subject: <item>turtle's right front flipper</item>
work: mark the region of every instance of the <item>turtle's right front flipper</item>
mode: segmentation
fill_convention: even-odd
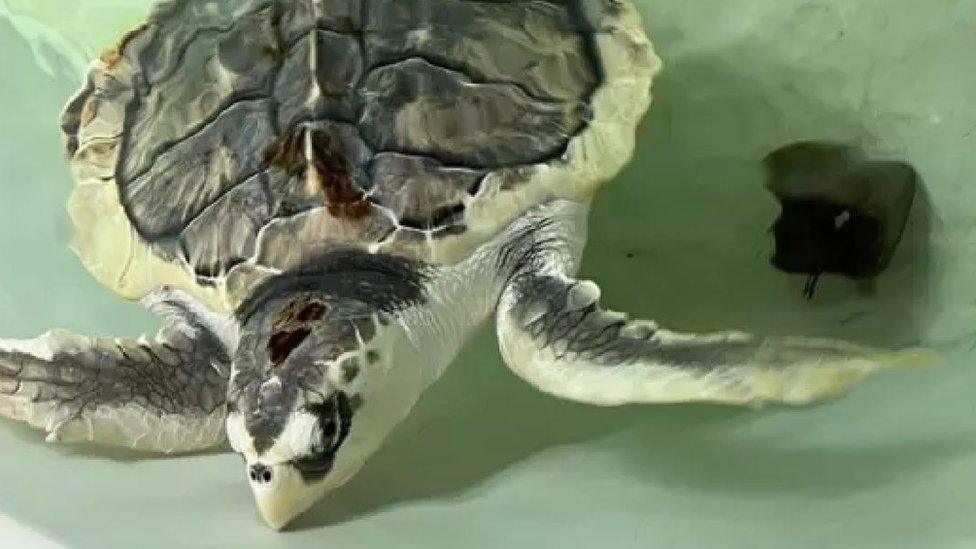
[[[641,403],[710,402],[733,404],[779,403],[801,405],[836,395],[877,370],[924,365],[933,359],[930,352],[914,350],[893,352],[871,349],[839,341],[803,338],[762,338],[735,332],[711,334],[682,334],[661,328],[653,322],[628,320],[626,315],[605,310],[599,303],[600,289],[593,282],[577,280],[572,275],[579,252],[579,229],[561,220],[560,212],[574,212],[571,202],[557,202],[528,216],[511,230],[510,242],[501,248],[499,263],[509,274],[497,308],[497,331],[503,356],[513,371],[542,390],[567,399],[601,405]]]
[[[178,293],[167,292],[147,298],[153,308],[168,315],[167,322],[155,339],[125,340],[91,339],[56,330],[33,340],[20,341],[0,340],[0,416],[22,421],[48,432],[50,441],[81,442],[130,447],[139,450],[168,453],[198,451],[224,442],[225,395],[230,366],[227,346],[188,300],[182,299]]]
[[[603,310],[598,303],[599,291],[594,283],[556,275],[528,274],[515,278],[503,295],[498,311],[497,326],[503,357],[516,373],[543,391],[571,400],[600,405],[640,403],[713,402],[731,404],[780,403],[799,406],[837,395],[872,373],[884,369],[921,366],[932,358],[926,351],[885,352],[836,341],[802,338],[761,338],[737,332],[692,335],[672,332],[647,321],[628,321],[624,315]]]

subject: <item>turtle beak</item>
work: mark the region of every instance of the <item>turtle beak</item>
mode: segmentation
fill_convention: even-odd
[[[298,472],[288,464],[269,465],[256,463],[249,466],[250,484],[257,508],[263,519],[272,529],[280,531],[294,519],[315,504],[326,491],[323,484],[306,484]]]

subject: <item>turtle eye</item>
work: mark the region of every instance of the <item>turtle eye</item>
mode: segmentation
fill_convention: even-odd
[[[336,392],[328,399],[322,403],[305,405],[306,411],[316,416],[320,429],[320,440],[314,441],[312,453],[295,459],[291,462],[307,481],[317,480],[326,475],[331,469],[337,452],[348,434],[351,427],[353,411],[350,404],[350,400],[343,392]]]
[[[338,399],[335,395],[321,404],[314,404],[306,406],[306,411],[316,416],[319,427],[319,440],[313,441],[314,447],[329,450],[337,448],[339,442],[337,438],[340,433],[340,416],[338,404]]]
[[[319,480],[324,477],[331,471],[334,461],[334,452],[322,452],[292,460],[290,463],[297,469],[304,480],[308,482]]]
[[[335,419],[331,418],[325,418],[322,421],[321,429],[322,427],[322,435],[324,440],[333,440],[339,430]]]

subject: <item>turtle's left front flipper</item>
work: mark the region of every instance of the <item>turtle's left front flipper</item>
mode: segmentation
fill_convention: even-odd
[[[516,373],[543,391],[571,400],[600,405],[635,403],[713,402],[731,404],[777,403],[801,405],[836,395],[875,371],[892,368],[921,366],[932,360],[930,352],[913,350],[893,352],[875,350],[837,341],[799,338],[761,338],[734,332],[703,335],[680,334],[659,327],[651,321],[628,321],[624,315],[603,310],[599,304],[599,289],[594,283],[572,279],[556,263],[559,255],[537,254],[528,269],[516,274],[509,282],[498,305],[497,327],[501,349],[506,362]]]
[[[22,421],[49,432],[48,441],[83,442],[128,447],[139,450],[165,453],[197,451],[220,444],[224,441],[225,394],[230,369],[229,342],[223,336],[219,321],[201,309],[186,295],[165,289],[145,299],[147,305],[166,316],[166,322],[154,340],[125,340],[91,339],[56,330],[36,339],[22,341],[0,340],[0,416]]]

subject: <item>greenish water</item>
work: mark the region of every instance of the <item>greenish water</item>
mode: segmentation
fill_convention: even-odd
[[[256,517],[238,458],[228,454],[153,461],[94,456],[43,444],[40,436],[5,422],[0,429],[0,512],[51,539],[76,547],[270,546],[307,547],[379,547],[964,548],[976,546],[976,374],[972,362],[976,328],[976,78],[976,0],[641,0],[640,5],[666,67],[655,88],[656,103],[640,134],[636,162],[599,197],[584,272],[602,283],[608,305],[686,329],[737,327],[761,332],[834,335],[893,347],[921,341],[945,352],[949,361],[936,371],[874,379],[843,399],[815,409],[752,411],[696,406],[593,409],[538,395],[503,368],[491,333],[481,335],[356,479],[300,522],[298,531],[274,535]],[[155,319],[92,282],[68,249],[64,204],[71,186],[56,125],[59,109],[78,84],[84,60],[101,51],[145,11],[143,0],[0,0],[0,106],[0,336],[29,337],[56,326],[90,334],[131,335],[155,330]],[[892,267],[867,294],[844,280],[827,279],[813,304],[802,301],[802,280],[779,274],[766,265],[776,204],[763,192],[759,158],[780,145],[800,139],[834,139],[858,143],[879,156],[911,161],[926,179],[929,207],[918,208]]]

